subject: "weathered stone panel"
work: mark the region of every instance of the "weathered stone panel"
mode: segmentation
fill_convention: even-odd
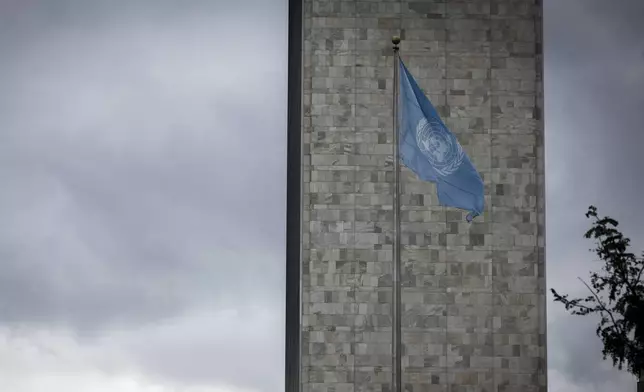
[[[401,56],[450,129],[458,138],[484,179],[486,190],[486,212],[472,224],[465,223],[463,211],[439,206],[434,184],[421,182],[405,167],[402,173],[402,281],[403,375],[404,389],[409,392],[546,391],[545,239],[541,6],[538,0],[404,1],[348,1],[304,0],[303,147],[302,391],[310,392],[391,391],[391,333],[393,205],[392,139],[393,59],[391,36],[401,35]]]

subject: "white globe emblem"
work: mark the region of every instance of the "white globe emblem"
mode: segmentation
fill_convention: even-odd
[[[442,124],[436,121],[429,122],[423,117],[418,123],[416,130],[416,139],[418,147],[423,154],[437,173],[442,176],[448,176],[457,170],[460,166],[464,157],[464,153],[461,146],[453,135],[449,134]]]

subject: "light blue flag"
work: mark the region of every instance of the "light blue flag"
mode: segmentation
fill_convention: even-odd
[[[459,208],[469,211],[466,221],[471,222],[474,217],[482,214],[484,207],[484,187],[482,179],[456,138],[443,123],[435,109],[429,100],[424,94],[401,60],[400,65],[400,82],[399,97],[400,101],[399,130],[400,157],[405,166],[412,170],[421,180],[433,182],[437,185],[438,198],[441,205]]]

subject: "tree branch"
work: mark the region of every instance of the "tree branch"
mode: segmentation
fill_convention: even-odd
[[[635,281],[637,283],[639,283],[641,278],[641,276],[644,270],[644,263],[643,263],[640,268],[640,270]]]
[[[608,314],[612,321],[614,326],[619,330],[620,334],[622,334],[623,336],[623,332],[621,328],[617,323],[612,313],[606,307],[603,302],[599,297],[590,287],[584,280],[579,277],[578,278],[587,288],[590,291],[597,301],[602,310],[606,312]]]

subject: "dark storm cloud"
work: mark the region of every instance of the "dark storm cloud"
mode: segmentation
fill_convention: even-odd
[[[107,322],[132,323],[176,315],[191,307],[235,303],[238,307],[258,300],[280,304],[282,284],[285,140],[284,135],[285,55],[271,46],[285,44],[286,33],[267,21],[283,19],[284,9],[261,2],[244,5],[245,18],[240,18],[241,8],[210,1],[178,2],[2,1],[0,28],[3,58],[0,77],[5,93],[0,101],[0,176],[3,182],[0,207],[3,224],[0,230],[0,308],[4,322],[62,323],[77,328],[105,327]]]
[[[609,2],[592,0],[558,1],[544,1],[545,38],[546,152],[548,225],[547,230],[548,286],[575,295],[586,295],[586,290],[577,277],[586,279],[590,271],[602,267],[595,255],[589,250],[594,244],[582,237],[590,222],[583,215],[590,204],[598,205],[600,213],[617,218],[626,234],[633,238],[636,252],[643,247],[644,231],[638,223],[644,219],[644,211],[639,208],[644,187],[640,168],[644,167],[641,150],[644,143],[644,93],[644,27],[640,20],[644,13],[642,1],[623,1]],[[560,305],[549,302],[549,367],[566,375],[571,384],[582,386],[588,390],[607,391],[635,388],[632,378],[611,368],[609,363],[601,361],[601,344],[594,332],[595,319],[568,316]]]

